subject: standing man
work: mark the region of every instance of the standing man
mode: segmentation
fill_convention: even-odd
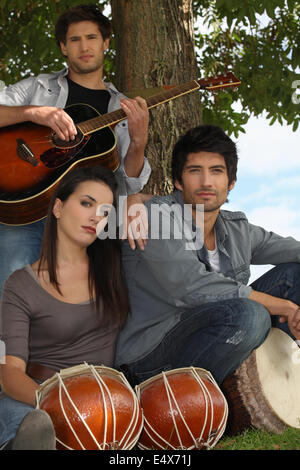
[[[78,102],[90,105],[102,114],[122,108],[127,116],[127,120],[116,125],[115,131],[120,159],[120,166],[115,174],[118,181],[119,195],[126,195],[140,191],[148,180],[151,171],[148,161],[144,157],[144,151],[147,143],[149,115],[146,103],[142,98],[127,99],[110,83],[103,82],[103,70],[104,54],[108,47],[111,30],[110,22],[95,5],[79,5],[62,14],[56,23],[55,32],[56,40],[68,64],[68,68],[54,74],[41,74],[36,77],[30,77],[4,89],[0,94],[0,127],[29,121],[50,127],[61,140],[73,140],[77,132],[73,120],[62,108]],[[44,220],[22,226],[7,226],[0,223],[0,255],[1,259],[0,276],[0,296],[4,282],[13,271],[29,263],[33,263],[39,256]]]
[[[132,384],[137,384],[164,370],[192,366],[201,367],[210,371],[219,384],[243,362],[265,339],[272,325],[282,329],[294,338],[300,339],[300,243],[291,237],[285,238],[249,223],[244,213],[221,210],[235,184],[237,168],[237,155],[235,143],[217,126],[203,125],[190,130],[176,144],[173,153],[172,166],[173,180],[176,190],[173,194],[163,197],[155,196],[145,203],[149,216],[148,227],[149,238],[143,250],[132,250],[126,240],[123,246],[123,261],[132,309],[125,325],[119,336],[115,366],[122,369],[127,375]],[[271,264],[276,266],[248,287],[250,264]],[[191,227],[184,225],[189,207],[192,215]],[[199,219],[198,214],[203,215],[204,225]]]

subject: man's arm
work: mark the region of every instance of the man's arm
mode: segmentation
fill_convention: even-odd
[[[138,193],[127,196],[124,214],[124,221],[122,238],[123,240],[127,238],[130,246],[133,251],[136,247],[136,243],[141,250],[144,250],[147,242],[148,234],[148,216],[146,208],[144,205],[145,202],[151,199],[154,195],[148,194]]]
[[[270,232],[259,226],[249,224],[249,228],[251,248],[251,264],[258,265],[270,264],[275,265],[291,262],[296,262],[300,263],[300,242],[291,237],[283,237],[273,232]]]
[[[127,116],[128,124],[128,130],[130,139],[130,143],[124,160],[124,167],[128,177],[138,177],[143,169],[144,161],[144,152],[148,139],[148,135],[149,113],[146,101],[142,97],[137,97],[133,99],[121,99],[120,104]]]
[[[269,311],[270,315],[276,315],[280,316],[280,322],[286,322],[287,320],[290,330],[296,339],[300,339],[300,307],[296,304],[291,301],[284,299],[272,296],[268,294],[261,292],[256,291],[252,289],[252,290],[248,298],[259,303],[265,307]]]
[[[3,127],[28,121],[30,121],[39,125],[50,127],[57,135],[61,140],[73,140],[77,132],[74,122],[68,114],[61,108],[45,106],[34,106],[30,105],[22,106],[10,106],[0,105],[0,127]]]

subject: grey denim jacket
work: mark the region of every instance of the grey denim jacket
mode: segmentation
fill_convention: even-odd
[[[267,264],[276,265],[288,262],[300,262],[300,242],[290,237],[285,238],[249,223],[244,213],[221,210],[215,225],[215,230],[220,257],[221,274],[211,271],[205,246],[199,249],[187,249],[190,237],[184,235],[179,239],[174,239],[174,227],[182,225],[182,212],[170,212],[169,207],[177,204],[182,207],[181,191],[176,191],[172,195],[163,197],[156,196],[146,203],[149,217],[149,237],[152,230],[151,208],[152,204],[160,204],[162,219],[171,217],[170,237],[163,239],[161,230],[157,239],[149,238],[145,250],[131,250],[127,242],[123,242],[123,261],[131,305],[131,311],[126,324],[120,334],[117,348],[116,365],[133,362],[144,357],[156,347],[168,331],[178,322],[183,311],[204,303],[233,298],[248,298],[252,289],[248,284],[251,264]]]
[[[66,104],[68,95],[68,84],[65,78],[69,70],[66,68],[58,72],[50,74],[41,74],[37,76],[32,76],[22,80],[15,84],[5,87],[0,93],[0,105],[15,106],[35,105],[38,106],[54,106],[64,108]],[[120,165],[114,176],[118,179],[119,191],[119,195],[133,194],[139,192],[147,182],[150,176],[151,170],[148,160],[144,157],[144,166],[138,178],[127,177],[124,166],[124,161],[130,142],[127,120],[123,120],[114,127],[120,159]],[[111,96],[108,108],[108,113],[120,108],[120,98],[124,97],[114,86],[112,83],[105,83]]]

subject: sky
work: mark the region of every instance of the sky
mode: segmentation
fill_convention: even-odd
[[[235,187],[229,195],[229,203],[222,208],[229,210],[240,210],[246,213],[249,222],[284,236],[291,236],[300,241],[300,130],[293,132],[291,126],[282,126],[278,123],[270,126],[263,115],[259,118],[250,118],[245,128],[247,134],[240,134],[238,139],[233,139],[237,144],[239,157],[237,179]],[[251,282],[272,266],[259,266],[251,268]]]

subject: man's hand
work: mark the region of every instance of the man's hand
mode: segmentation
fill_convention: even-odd
[[[135,145],[137,149],[140,148],[144,149],[147,143],[148,136],[149,113],[146,101],[142,97],[137,97],[133,99],[121,99],[120,103],[122,108],[126,114],[128,122],[128,129],[131,143]]]
[[[37,124],[46,126],[51,128],[57,135],[60,139],[65,141],[74,140],[77,133],[75,125],[72,119],[63,109],[55,107],[41,106],[28,106],[24,108],[24,116],[26,120],[33,122]]]
[[[300,340],[300,309],[297,305],[293,304],[295,306],[291,312],[290,314],[284,315],[285,314],[280,315],[280,317],[279,322],[283,323],[287,321],[288,323],[289,328],[292,334],[295,336],[296,340]]]
[[[286,322],[287,320],[291,332],[297,340],[300,340],[300,307],[292,301],[276,297],[270,295],[265,293],[252,290],[249,299],[254,300],[261,304],[268,310],[271,315],[278,315],[280,318],[280,322]]]
[[[122,108],[126,114],[128,122],[128,129],[130,140],[129,148],[124,163],[126,172],[129,177],[138,177],[143,167],[144,159],[144,152],[148,139],[149,112],[146,101],[142,97],[137,97],[133,99],[121,99],[120,103]]]
[[[136,247],[136,243],[141,250],[144,250],[147,242],[148,234],[148,216],[146,208],[143,202],[152,197],[152,195],[135,194],[127,197],[124,210],[124,227],[122,237],[123,240],[127,238],[130,246],[134,250]]]

